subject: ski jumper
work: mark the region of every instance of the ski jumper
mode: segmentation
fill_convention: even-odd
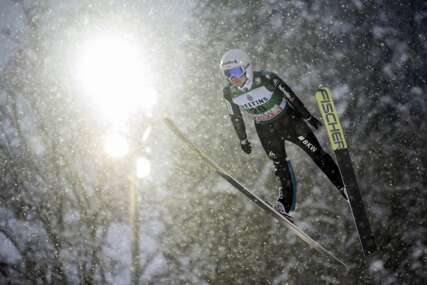
[[[243,90],[230,84],[224,88],[224,97],[232,123],[240,140],[247,139],[245,124],[240,109],[244,110],[253,117],[258,136],[265,151],[274,164],[276,174],[280,180],[281,186],[279,199],[283,202],[287,210],[294,210],[296,198],[296,181],[291,164],[287,159],[285,144],[286,140],[296,144],[307,153],[335,186],[339,189],[344,186],[338,167],[330,155],[323,150],[317,139],[305,120],[312,116],[288,85],[274,73],[266,71],[255,71],[252,85],[249,90]]]

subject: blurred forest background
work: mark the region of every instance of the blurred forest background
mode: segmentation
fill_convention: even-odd
[[[126,22],[148,46],[160,100],[151,118],[133,125],[152,123],[153,131],[147,143],[146,154],[154,164],[151,176],[138,184],[140,221],[140,284],[369,284],[424,284],[427,280],[426,217],[427,115],[427,4],[423,1],[319,1],[155,1],[89,1],[67,2],[11,0],[20,12],[19,30],[3,28],[0,41],[9,42],[13,48],[0,73],[0,284],[129,284],[130,254],[128,216],[128,162],[106,158],[99,141],[105,126],[93,116],[69,80],[66,65],[78,34],[89,26],[113,19],[112,25]],[[294,164],[299,186],[296,218],[298,225],[352,266],[349,272],[311,249],[214,174],[159,122],[164,114],[170,115],[183,130],[213,158],[241,182],[269,201],[276,199],[278,182],[274,178],[272,165],[263,152],[250,119],[246,119],[249,137],[255,149],[249,157],[242,152],[222,100],[223,77],[218,68],[221,55],[229,48],[244,48],[253,59],[255,68],[275,71],[290,85],[312,113],[320,117],[313,95],[320,83],[331,88],[344,126],[359,184],[379,250],[377,254],[365,263],[349,208],[326,178],[302,151],[289,144],[288,153]],[[324,147],[328,148],[324,127],[318,134]]]

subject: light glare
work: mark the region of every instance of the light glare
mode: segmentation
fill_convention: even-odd
[[[145,158],[141,157],[139,158],[138,158],[136,163],[137,171],[137,177],[140,178],[144,178],[146,177],[150,174],[151,170],[151,165],[149,160]]]
[[[141,109],[150,112],[157,100],[157,95],[156,91],[151,84],[150,74],[147,68],[147,62],[144,60],[141,48],[135,43],[123,37],[110,35],[96,38],[85,43],[82,48],[80,58],[78,61],[79,79],[85,92],[102,115],[115,123],[120,124],[126,120],[130,114]]]
[[[120,158],[125,156],[129,151],[129,145],[125,137],[117,133],[111,133],[105,137],[104,146],[105,150],[108,154],[114,158]]]

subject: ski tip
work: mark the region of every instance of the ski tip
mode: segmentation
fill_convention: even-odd
[[[170,128],[174,129],[175,127],[175,126],[172,120],[168,117],[164,117],[163,120],[164,123]]]

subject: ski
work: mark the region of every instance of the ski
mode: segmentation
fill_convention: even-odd
[[[328,256],[343,266],[348,270],[348,268],[346,264],[323,246],[312,238],[292,222],[278,212],[268,203],[259,197],[235,179],[219,166],[201,150],[198,146],[191,142],[183,132],[174,124],[172,120],[168,118],[164,118],[164,122],[169,129],[186,145],[204,161],[220,176],[228,182],[258,206],[268,213],[277,220],[286,226],[291,231],[312,248],[319,252]]]
[[[350,206],[353,217],[359,236],[364,255],[367,256],[376,251],[376,245],[375,240],[372,234],[359,188],[356,178],[346,140],[345,138],[343,129],[339,120],[330,90],[324,87],[320,87],[315,93],[315,97],[319,107],[327,132],[330,143],[335,154],[338,166],[346,188]]]

